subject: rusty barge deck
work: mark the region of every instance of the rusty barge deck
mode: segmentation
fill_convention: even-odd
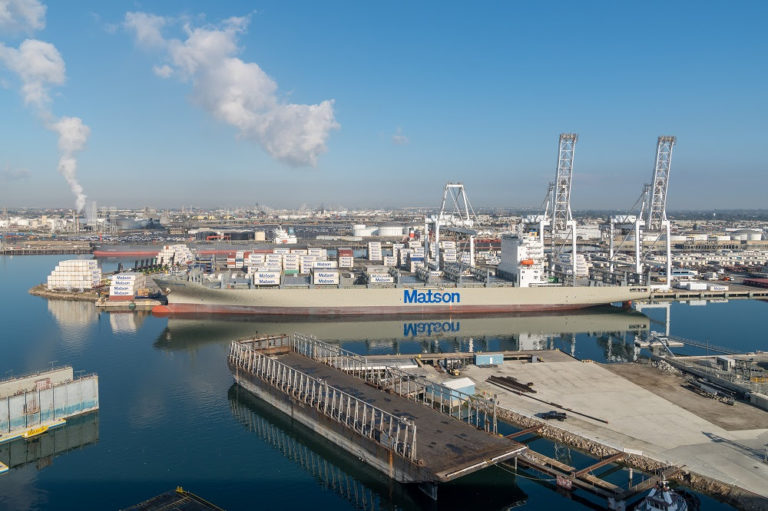
[[[527,447],[496,434],[495,408],[492,402],[456,391],[386,366],[373,372],[356,356],[312,338],[295,335],[237,341],[232,343],[229,358],[229,365],[237,383],[286,414],[393,479],[405,483],[421,483],[436,499],[436,484],[456,479],[518,455]]]

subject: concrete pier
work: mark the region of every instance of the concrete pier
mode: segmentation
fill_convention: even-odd
[[[539,434],[544,437],[582,449],[602,457],[624,453],[624,464],[649,471],[670,467],[680,467],[679,479],[693,488],[715,494],[748,509],[755,501],[768,506],[768,466],[765,462],[765,447],[768,440],[768,413],[743,403],[732,407],[698,395],[682,387],[683,378],[663,374],[648,366],[641,374],[639,364],[606,365],[582,362],[566,357],[549,356],[546,362],[532,363],[511,361],[494,368],[468,367],[461,372],[476,381],[478,390],[497,394],[500,418],[525,428],[540,426]],[[534,397],[506,390],[486,381],[489,376],[510,376],[531,384],[537,392]],[[568,410],[566,421],[553,423],[538,416],[553,409]]]

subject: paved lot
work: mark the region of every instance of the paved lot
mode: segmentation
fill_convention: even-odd
[[[737,402],[732,406],[702,396],[684,387],[685,377],[663,372],[647,364],[609,364],[602,366],[649,391],[728,431],[734,431],[764,428],[768,427],[768,413],[747,403]]]
[[[552,410],[552,406],[522,397],[485,382],[488,375],[513,376],[523,383],[532,382],[537,392],[534,396],[607,421],[607,424],[569,413],[566,422],[554,424],[577,434],[620,450],[628,448],[642,451],[646,455],[669,464],[684,465],[693,471],[743,488],[768,498],[768,465],[762,461],[768,444],[768,413],[763,413],[764,419],[750,413],[742,423],[731,421],[723,428],[724,419],[705,414],[703,418],[661,395],[663,391],[651,392],[622,376],[620,368],[607,369],[599,364],[581,362],[556,356],[548,357],[545,351],[542,363],[505,362],[501,368],[467,368],[463,375],[473,379],[478,389],[498,395],[502,406],[526,415]],[[743,429],[735,429],[739,424],[750,426]]]

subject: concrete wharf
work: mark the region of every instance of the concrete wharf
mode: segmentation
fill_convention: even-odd
[[[768,299],[768,288],[760,288],[727,282],[728,290],[690,290],[673,288],[668,290],[654,290],[651,294],[651,301],[668,301],[691,300],[722,299]]]
[[[237,383],[293,418],[391,478],[404,483],[418,483],[433,498],[437,498],[437,484],[453,480],[510,458],[524,451],[526,447],[510,439],[498,436],[494,402],[458,391],[391,367],[369,370],[365,358],[313,338],[295,334],[234,341],[230,348],[229,364]]]

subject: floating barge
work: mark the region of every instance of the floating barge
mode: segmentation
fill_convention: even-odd
[[[402,483],[417,483],[433,498],[437,499],[437,484],[456,479],[521,454],[526,447],[510,439],[498,436],[495,403],[407,373],[397,368],[384,366],[371,370],[365,358],[311,337],[295,334],[234,341],[231,345],[228,363],[236,382],[250,392],[392,479]]]
[[[95,411],[99,408],[98,377],[95,373],[75,379],[71,365],[0,381],[0,444],[19,438],[32,439],[45,435],[54,428],[63,426],[67,420],[75,416]]]
[[[145,501],[125,509],[123,511],[224,511],[223,509],[208,501],[186,490],[179,486],[173,491],[169,491]]]

